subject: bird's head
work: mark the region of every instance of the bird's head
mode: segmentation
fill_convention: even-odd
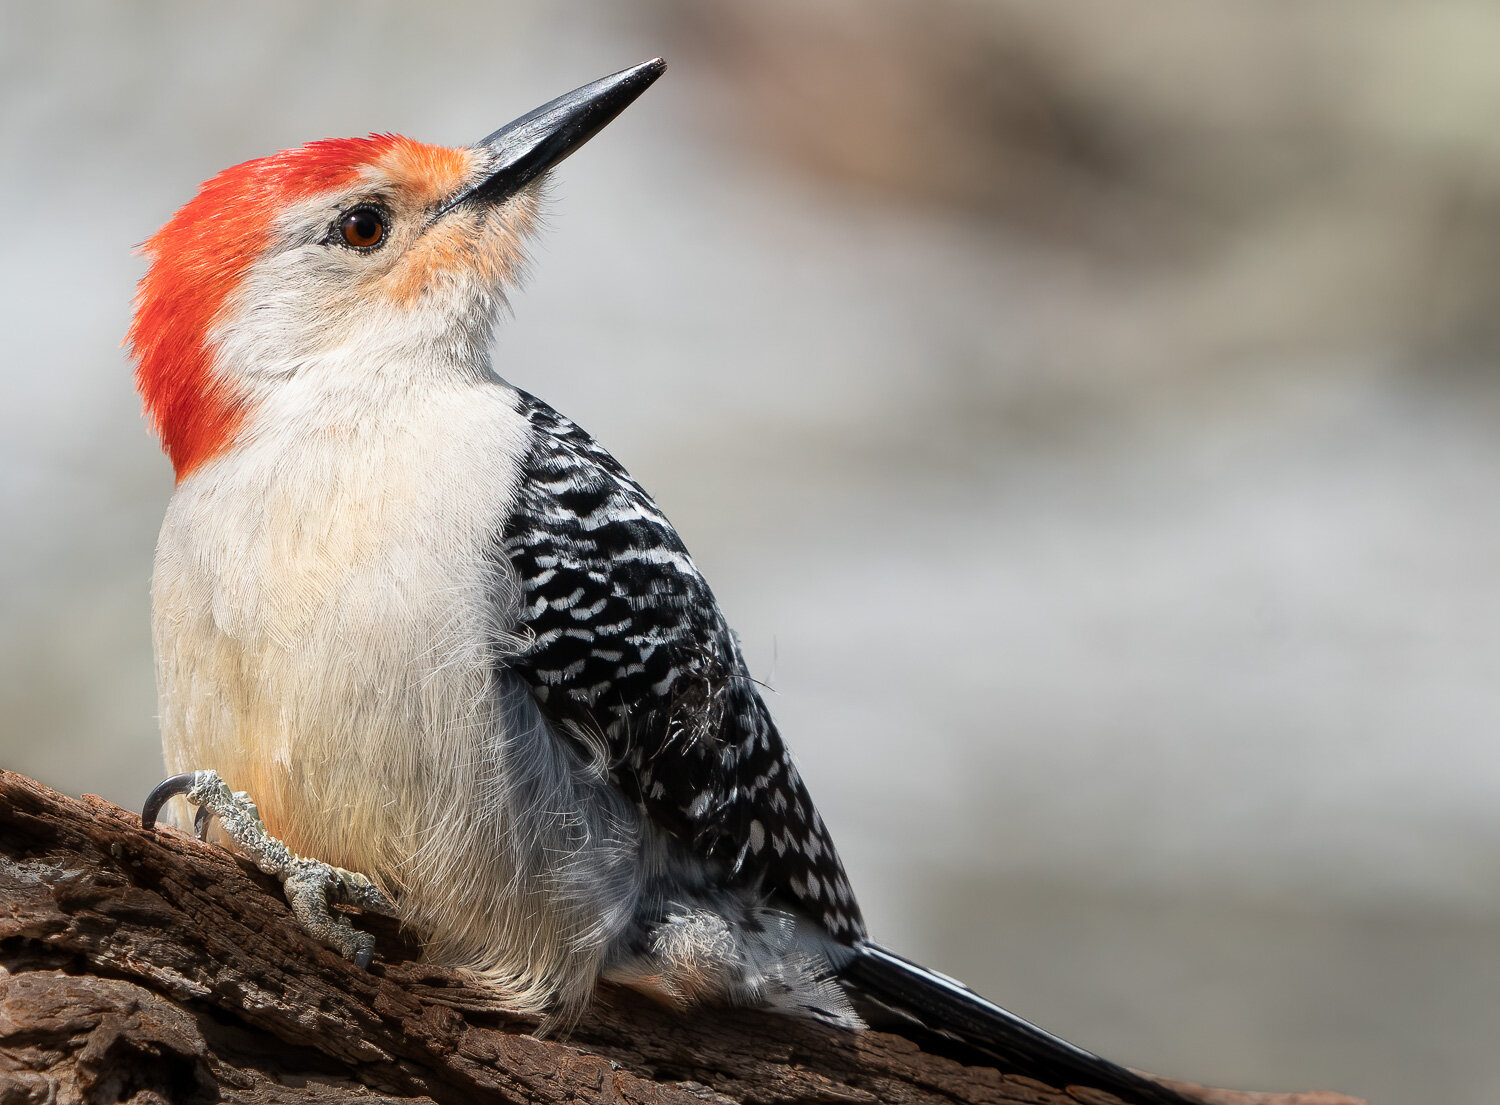
[[[152,263],[139,285],[129,340],[144,405],[180,478],[231,444],[255,404],[289,386],[334,390],[377,386],[371,378],[378,370],[460,372],[484,371],[491,328],[506,286],[516,279],[537,213],[537,185],[544,174],[609,122],[659,76],[666,66],[657,59],[574,90],[467,147],[430,146],[390,134],[320,141],[228,168],[212,178],[143,246]]]

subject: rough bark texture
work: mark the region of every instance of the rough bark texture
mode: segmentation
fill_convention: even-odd
[[[1061,1091],[991,1069],[966,1067],[889,1034],[845,1032],[747,1011],[675,1015],[626,992],[606,990],[593,1012],[562,1039],[537,1038],[537,1022],[498,1009],[483,987],[456,972],[420,963],[390,924],[364,918],[381,937],[375,968],[365,973],[312,942],[296,927],[275,883],[228,853],[172,830],[144,832],[136,815],[90,795],[74,801],[16,774],[0,771],[0,1105],[88,1102],[179,1103],[214,1102],[325,1103],[382,1100],[415,1102],[799,1103],[1008,1103],[1012,1105],[1106,1105],[1115,1099],[1080,1086]],[[1211,1105],[1355,1105],[1336,1094],[1240,1094],[1172,1084],[1189,1100]]]

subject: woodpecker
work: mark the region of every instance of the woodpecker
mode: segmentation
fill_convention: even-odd
[[[634,987],[678,1007],[715,1002],[763,1007],[855,1029],[877,1023],[1061,1085],[1087,1083],[1141,1103],[1179,1100],[1165,1089],[1068,1043],[871,941],[836,849],[705,579],[654,500],[594,438],[539,399],[506,382],[491,365],[491,327],[522,270],[546,174],[635,100],[666,68],[658,58],[576,89],[465,148],[434,147],[391,134],[314,142],[219,172],[151,238],[128,339],[145,408],[177,473],[156,553],[152,590],[154,643],[167,780],[147,799],[147,825],[179,794],[199,808],[193,821],[279,875],[303,925],[339,952],[368,965],[373,941],[327,907],[340,900],[397,915],[431,959],[481,972],[512,1007],[567,1020],[585,1006],[601,978]]]

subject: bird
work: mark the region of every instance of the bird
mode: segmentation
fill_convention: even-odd
[[[166,779],[147,799],[144,823],[196,806],[192,827],[238,848],[282,880],[295,915],[318,940],[367,967],[374,940],[329,905],[345,901],[398,917],[431,960],[479,972],[510,1007],[565,1023],[586,1008],[602,980],[631,987],[678,1009],[710,1004],[757,1007],[854,1030],[885,1026],[965,1058],[1150,1104],[1180,1100],[1158,1084],[1075,1046],[871,940],[839,855],[714,595],[679,535],[648,493],[595,438],[543,401],[508,382],[493,364],[492,329],[524,271],[550,173],[665,72],[660,57],[578,87],[468,146],[434,146],[393,134],[313,141],[217,173],[149,239],[127,340],[145,412],[176,472],[151,574],[152,624]]]

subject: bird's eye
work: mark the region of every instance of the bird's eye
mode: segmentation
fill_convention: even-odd
[[[386,225],[379,211],[369,207],[359,207],[346,212],[341,218],[339,227],[341,236],[345,244],[358,250],[371,250],[381,245],[386,235]]]

